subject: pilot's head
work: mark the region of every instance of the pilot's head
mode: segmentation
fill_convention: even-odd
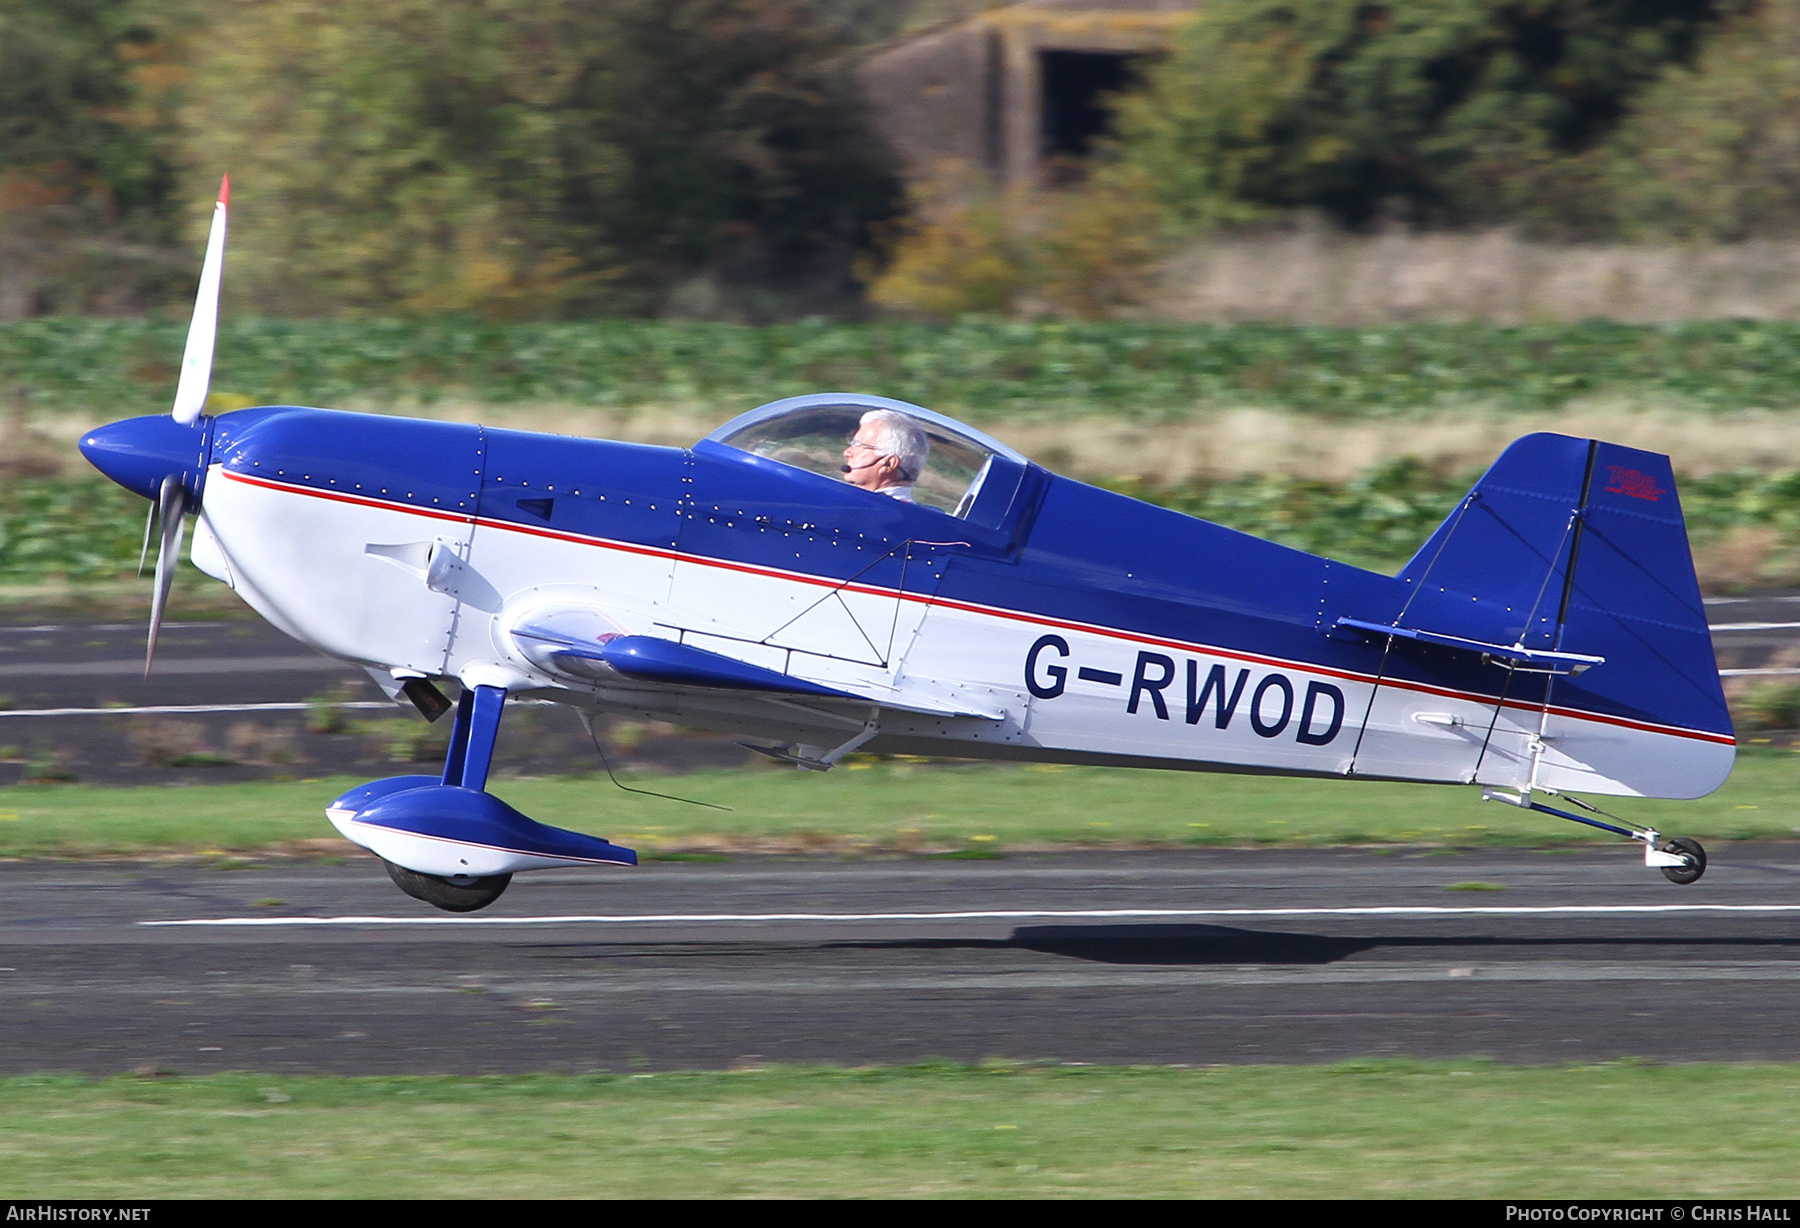
[[[911,417],[896,411],[877,408],[864,414],[852,442],[845,448],[843,469],[847,481],[864,489],[910,498],[911,488],[922,472],[928,458],[929,446],[925,433]]]

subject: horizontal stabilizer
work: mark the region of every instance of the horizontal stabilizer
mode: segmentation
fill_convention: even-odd
[[[1562,652],[1485,642],[1465,637],[1379,623],[1346,617],[1336,619],[1336,626],[1377,634],[1389,635],[1466,651],[1553,673],[1574,675],[1605,661],[1603,656]]]

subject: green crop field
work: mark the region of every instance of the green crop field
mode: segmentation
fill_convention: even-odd
[[[1319,1067],[1105,1068],[1008,1064],[503,1077],[333,1078],[240,1074],[199,1077],[0,1079],[0,1198],[1011,1197],[1791,1198],[1800,1149],[1790,1118],[1800,1076],[1795,1065],[1658,1065],[1639,1061],[1548,1069],[1469,1062],[1362,1062]]]
[[[1732,416],[1736,441],[1681,487],[1695,541],[1706,544],[1742,529],[1769,533],[1762,554],[1800,540],[1800,475],[1769,461],[1757,422],[1800,406],[1800,324],[1754,322],[1506,328],[1474,324],[1356,328],[965,322],[951,325],[806,323],[764,327],[615,320],[580,323],[494,323],[438,318],[418,321],[233,321],[222,331],[214,385],[222,404],[301,403],[430,412],[443,401],[484,412],[561,405],[649,420],[676,414],[707,422],[779,396],[837,388],[883,392],[995,427],[1062,422],[1082,437],[1039,440],[1053,456],[1128,493],[1307,550],[1386,570],[1405,560],[1467,488],[1489,445],[1467,445],[1448,470],[1397,455],[1327,481],[1308,475],[1300,455],[1272,461],[1283,470],[1157,480],[1158,457],[1130,444],[1082,450],[1093,423],[1184,423],[1183,448],[1202,438],[1205,413],[1254,407],[1338,423],[1426,415],[1551,413],[1601,397],[1671,412]],[[0,324],[0,388],[31,418],[86,422],[157,410],[171,398],[185,322],[63,318]],[[66,476],[15,475],[0,488],[0,586],[101,583],[136,566],[144,504],[83,473],[68,445],[36,441],[37,464],[62,468]],[[1729,582],[1756,582],[1756,566]]]
[[[1342,328],[1264,324],[1198,325],[1022,323],[974,320],[951,325],[803,323],[765,327],[621,320],[574,323],[487,323],[459,319],[298,321],[237,317],[221,327],[214,388],[256,403],[427,402],[449,396],[491,405],[549,402],[628,407],[649,405],[742,409],[775,397],[831,389],[874,390],[980,421],[1006,417],[1101,413],[1135,419],[1182,415],[1198,407],[1254,405],[1336,417],[1382,416],[1478,405],[1504,411],[1547,411],[1599,394],[1635,396],[1703,411],[1794,408],[1800,401],[1800,322],[1728,321],[1659,326],[1606,323],[1528,327],[1452,323]],[[108,415],[167,404],[173,391],[186,320],[52,318],[0,325],[0,384],[24,390],[38,409]]]
[[[1341,561],[1391,571],[1407,560],[1468,489],[1475,475],[1442,476],[1405,459],[1379,465],[1349,482],[1336,483],[1270,474],[1161,487],[1130,478],[1107,481],[1111,488],[1221,524]],[[91,583],[127,578],[137,569],[148,502],[97,477],[21,477],[0,484],[0,585],[31,585],[57,581]],[[1737,528],[1765,528],[1781,541],[1800,540],[1800,473],[1734,472],[1685,482],[1681,494],[1693,538],[1703,545]]]

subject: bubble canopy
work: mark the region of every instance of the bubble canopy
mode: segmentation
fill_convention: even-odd
[[[951,515],[964,516],[973,505],[996,456],[1021,466],[1029,463],[1021,454],[976,430],[936,412],[901,401],[866,394],[826,393],[788,398],[763,405],[724,424],[705,438],[709,441],[835,479],[841,479],[845,447],[859,427],[863,415],[872,410],[891,410],[908,416],[922,429],[929,442],[929,456],[913,490],[914,502]]]

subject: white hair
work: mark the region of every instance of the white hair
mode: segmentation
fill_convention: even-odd
[[[908,415],[887,408],[867,411],[860,419],[860,426],[874,427],[876,447],[881,455],[898,459],[898,476],[907,483],[916,482],[925,467],[929,452],[929,442],[923,429]]]

